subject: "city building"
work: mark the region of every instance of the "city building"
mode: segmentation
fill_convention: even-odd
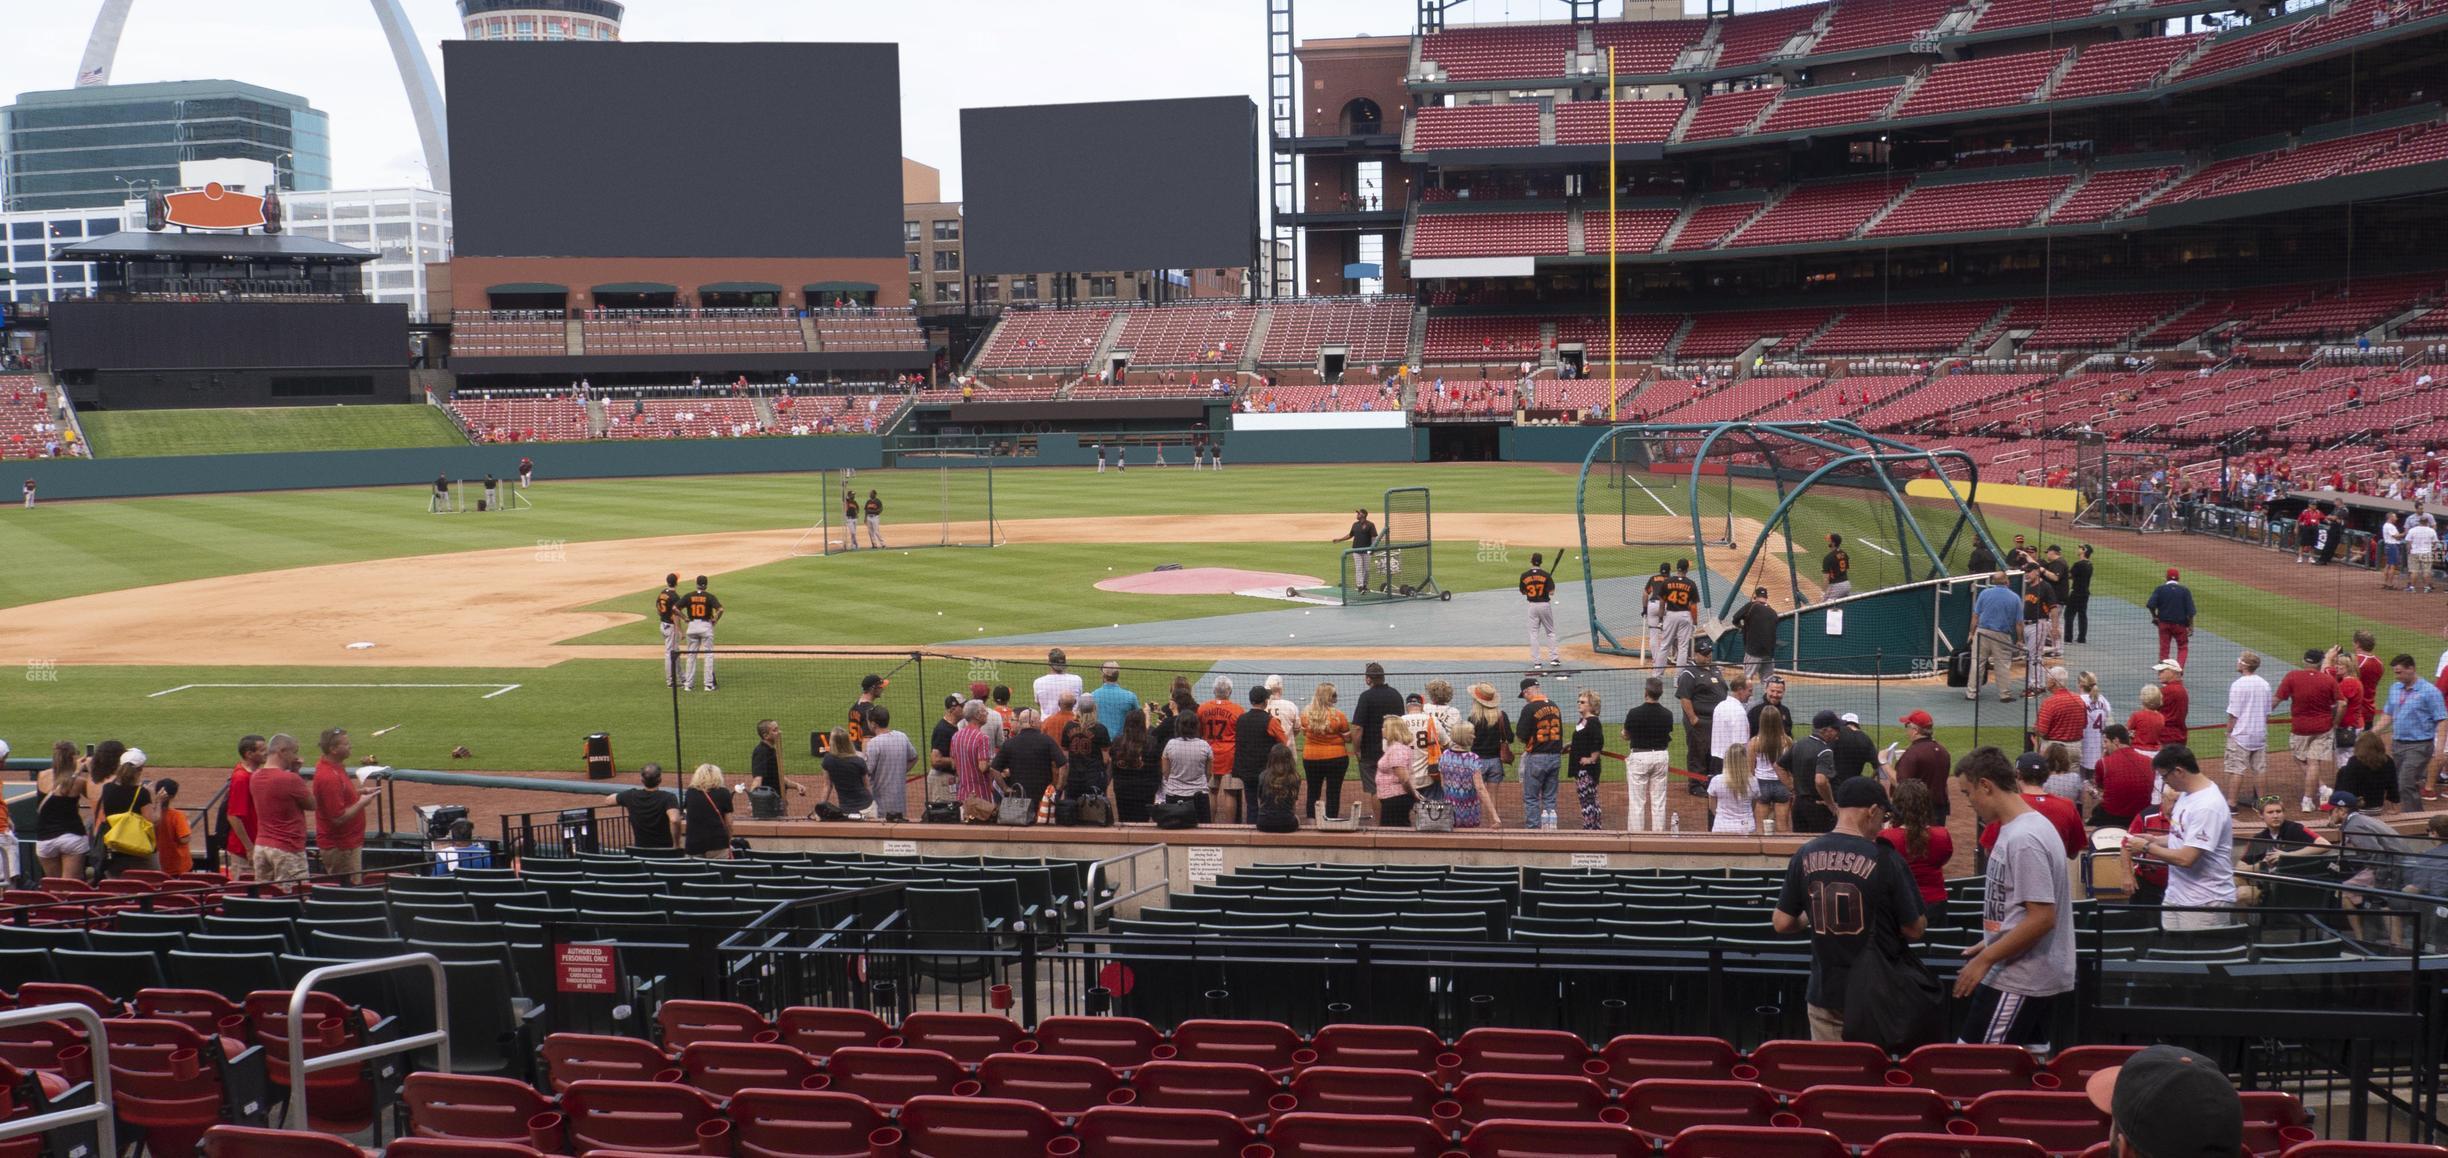
[[[619,40],[624,5],[613,0],[459,0],[466,40]]]
[[[942,200],[938,169],[904,158],[904,241],[908,262],[908,300],[922,315],[958,312],[971,294],[978,306],[1024,305],[1058,298],[1053,273],[971,277],[964,268],[962,204]],[[1073,298],[1093,301],[1152,300],[1158,296],[1153,270],[1076,273]],[[1246,268],[1162,271],[1169,284],[1162,294],[1164,298],[1235,297],[1245,294]]]
[[[143,229],[143,208],[141,200],[84,207],[0,212],[0,280],[0,297],[19,304],[85,296],[93,292],[94,278],[91,263],[52,260],[52,252],[58,246],[107,236],[125,229]]]
[[[146,181],[167,189],[178,187],[181,162],[226,158],[261,161],[279,167],[284,190],[320,191],[332,188],[328,117],[301,97],[233,80],[193,80],[89,87],[21,93],[15,103],[0,109],[0,211],[72,209],[115,204],[141,192]]]

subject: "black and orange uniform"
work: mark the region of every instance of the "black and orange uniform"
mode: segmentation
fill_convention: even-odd
[[[1849,583],[1850,564],[1849,553],[1842,548],[1833,548],[1823,558],[1823,576],[1827,585],[1832,586],[1841,583]]]
[[[703,621],[711,622],[718,619],[722,606],[720,600],[708,591],[700,589],[690,592],[680,599],[681,612],[689,622]]]
[[[1663,611],[1670,614],[1676,612],[1693,612],[1699,604],[1700,597],[1697,585],[1688,576],[1679,574],[1665,580],[1660,586],[1659,598]]]
[[[1554,581],[1551,575],[1541,568],[1534,567],[1523,572],[1517,581],[1517,589],[1526,600],[1535,603],[1545,603],[1551,600],[1554,589]]]
[[[872,519],[879,517],[883,509],[883,505],[878,497],[871,495],[864,504],[864,512],[867,518]]]

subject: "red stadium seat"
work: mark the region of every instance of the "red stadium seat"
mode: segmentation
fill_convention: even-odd
[[[212,1126],[203,1136],[204,1158],[367,1158],[367,1152],[340,1138],[329,1134],[238,1126],[224,1124]]]
[[[1002,1016],[986,1013],[922,1012],[908,1015],[897,1029],[907,1048],[936,1050],[947,1054],[964,1064],[974,1066],[992,1054],[1012,1051],[1027,1035],[1014,1021]]]
[[[74,983],[52,982],[26,982],[18,990],[17,999],[20,1006],[27,1007],[57,1004],[68,1004],[85,1006],[105,1018],[115,1018],[126,1011],[123,1003],[90,986]]]
[[[1453,1052],[1459,1057],[1461,1073],[1503,1073],[1586,1077],[1585,1063],[1592,1059],[1587,1045],[1577,1035],[1562,1031],[1483,1027],[1467,1031],[1456,1041]]]
[[[1777,1094],[1790,1097],[1817,1085],[1884,1086],[1890,1063],[1884,1051],[1866,1043],[1786,1040],[1767,1042],[1751,1053],[1746,1063],[1757,1072],[1756,1080]]]
[[[1840,1139],[1825,1130],[1806,1127],[1753,1126],[1703,1126],[1691,1127],[1674,1136],[1665,1149],[1666,1158],[1839,1158],[1852,1153]]]
[[[1077,1121],[1074,1132],[1082,1144],[1081,1158],[1238,1158],[1255,1137],[1250,1127],[1231,1114],[1207,1110],[1168,1109],[1140,1106],[1107,1106],[1090,1110]]]
[[[886,1115],[862,1097],[839,1091],[749,1089],[737,1094],[726,1108],[734,1125],[733,1152],[736,1158],[865,1158],[869,1153],[869,1136],[890,1123]]]
[[[67,1051],[85,1049],[84,1036],[77,1027],[68,1022],[44,1021],[0,1029],[0,1064],[20,1071],[62,1073],[68,1064]]]
[[[2054,1078],[2061,1090],[2080,1091],[2093,1073],[2118,1066],[2143,1047],[2137,1046],[2099,1045],[2077,1045],[2060,1050],[2050,1059],[2045,1072]]]
[[[1592,1122],[1538,1122],[1500,1120],[1478,1124],[1463,1140],[1461,1149],[1471,1158],[1645,1158],[1653,1152],[1652,1144],[1627,1126]],[[1737,1158],[1799,1158],[1787,1155],[1746,1152]],[[1812,1158],[1841,1158],[1838,1154],[1808,1156]]]
[[[1422,1027],[1339,1024],[1324,1027],[1315,1034],[1309,1047],[1316,1056],[1315,1065],[1380,1069],[1402,1069],[1425,1073],[1435,1070],[1437,1057],[1445,1051],[1444,1043],[1432,1032]]]
[[[1302,1039],[1288,1027],[1277,1022],[1196,1019],[1180,1022],[1171,1036],[1178,1060],[1200,1062],[1234,1062],[1254,1065],[1277,1076],[1287,1075],[1295,1065],[1294,1054],[1306,1047]]]
[[[233,1025],[229,1019],[244,1017],[239,1005],[218,993],[207,990],[148,988],[138,992],[132,1003],[135,1016],[176,1021],[204,1034],[217,1035],[235,1027],[242,1035],[244,1030]]]
[[[202,1134],[222,1120],[225,1093],[222,1078],[227,1062],[219,1036],[201,1033],[182,1023],[158,1019],[122,1018],[108,1023],[109,1059],[113,1111],[121,1122],[145,1129],[147,1146],[162,1154],[192,1154]]]
[[[2240,1092],[2244,1114],[2243,1149],[2254,1156],[2273,1156],[2293,1145],[2312,1140],[2305,1126],[2307,1120],[2303,1106],[2295,1095],[2279,1091],[2253,1090]]]
[[[545,1153],[525,1144],[453,1139],[401,1138],[388,1143],[383,1150],[383,1158],[546,1158]]]
[[[1629,1115],[1628,1125],[1661,1143],[1692,1126],[1768,1126],[1777,1106],[1773,1095],[1758,1082],[1655,1078],[1634,1083],[1624,1091],[1623,1105]]]
[[[967,1079],[967,1071],[952,1057],[937,1050],[861,1047],[846,1047],[835,1051],[827,1064],[828,1088],[856,1094],[884,1107],[897,1107],[916,1096],[952,1094],[953,1087]]]
[[[691,1086],[662,1082],[581,1080],[562,1091],[561,1100],[569,1151],[580,1153],[595,1149],[618,1149],[635,1152],[670,1154],[699,1153],[701,1133],[719,1125],[727,1135],[729,1124],[712,1098]]]
[[[1427,1120],[1406,1117],[1296,1113],[1277,1118],[1266,1136],[1277,1158],[1438,1158],[1448,1147],[1445,1133]]]
[[[2027,1138],[2054,1154],[2076,1154],[2108,1139],[2109,1117],[2094,1107],[2084,1092],[2074,1091],[2001,1091],[1983,1095],[1964,1108],[1963,1115],[1985,1136]]]
[[[554,1111],[553,1103],[526,1083],[507,1078],[422,1072],[407,1076],[401,1094],[409,1109],[411,1130],[417,1137],[496,1141],[526,1144],[530,1139],[528,1123],[538,1115]]]
[[[1850,1146],[1865,1147],[1892,1133],[1943,1133],[1951,1115],[1946,1099],[1931,1089],[1829,1085],[1809,1088],[1793,1099],[1790,1108],[1805,1127],[1828,1130]]]
[[[1033,1036],[1043,1054],[1092,1058],[1117,1069],[1131,1068],[1148,1061],[1154,1048],[1163,1042],[1163,1036],[1147,1022],[1138,1018],[1111,1017],[1056,1016],[1039,1021]]]
[[[557,1033],[548,1035],[541,1046],[551,1088],[557,1093],[579,1080],[652,1081],[663,1071],[675,1068],[673,1059],[649,1042],[636,1038],[608,1035]]]
[[[1057,1114],[1075,1116],[1106,1102],[1114,1091],[1123,1087],[1122,1079],[1113,1068],[1093,1058],[1017,1053],[1002,1053],[989,1056],[980,1064],[977,1074],[983,1096],[1029,1101]]]
[[[754,1009],[740,1003],[689,999],[665,1000],[656,1011],[663,1049],[675,1053],[690,1045],[702,1041],[744,1043],[756,1041],[761,1035],[773,1032],[773,1027]]]
[[[1949,1133],[1899,1133],[1880,1139],[1869,1148],[1863,1158],[2047,1158],[2047,1152],[2031,1141],[2015,1138],[1958,1135]]]
[[[2359,1142],[2336,1140],[2316,1140],[2298,1143],[2284,1151],[2285,1158],[2448,1158],[2448,1147],[2409,1143]]]
[[[746,1088],[798,1089],[806,1079],[818,1073],[818,1062],[796,1049],[782,1044],[721,1041],[699,1041],[681,1050],[677,1063],[689,1084],[725,1099]]]
[[[909,1152],[929,1158],[1005,1158],[1045,1154],[1048,1142],[1063,1133],[1061,1123],[1039,1105],[1011,1098],[921,1096],[902,1106],[899,1121]]]
[[[1453,1100],[1461,1106],[1461,1119],[1467,1126],[1498,1119],[1516,1119],[1540,1121],[1596,1121],[1609,1103],[1607,1090],[1587,1077],[1500,1073],[1475,1073],[1464,1078],[1455,1088]]]
[[[1619,1088],[1647,1078],[1662,1077],[1723,1080],[1730,1078],[1734,1067],[1742,1061],[1739,1054],[1722,1038],[1695,1036],[1620,1035],[1606,1044],[1600,1056],[1608,1064],[1608,1077]]]
[[[1428,1074],[1412,1069],[1378,1069],[1320,1064],[1303,1069],[1293,1077],[1289,1091],[1300,1111],[1345,1114],[1403,1115],[1429,1118],[1443,1093]]]
[[[886,1023],[872,1013],[853,1009],[799,1006],[783,1009],[776,1023],[781,1042],[820,1059],[829,1057],[834,1050],[847,1046],[874,1046],[892,1032]]]
[[[1237,1062],[1196,1062],[1167,1060],[1151,1062],[1135,1071],[1130,1085],[1137,1104],[1159,1108],[1217,1110],[1254,1124],[1271,1114],[1269,1099],[1280,1089],[1274,1079],[1256,1065]]]
[[[2031,1052],[2016,1046],[1967,1043],[1941,1044],[1921,1046],[1902,1059],[1898,1068],[1912,1079],[1913,1085],[1935,1091],[1952,1101],[1968,1101],[1990,1091],[2031,1089],[2033,1074],[2039,1069]]]
[[[370,1080],[358,1067],[338,1067],[321,1071],[307,1081],[310,1128],[350,1135],[368,1128],[373,1120],[373,1093]],[[305,1006],[303,1024],[308,1035],[303,1053],[308,1059],[364,1046],[365,1015],[329,993],[311,992]],[[287,1014],[292,992],[285,990],[265,990],[249,993],[243,1007],[255,1043],[264,1047],[267,1077],[276,1090],[289,1090]]]

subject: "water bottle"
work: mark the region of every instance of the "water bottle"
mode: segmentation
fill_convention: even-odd
[[[1558,828],[1558,815],[1556,810],[1551,807],[1544,810],[1542,816],[1542,827],[1551,830]]]
[[[1670,813],[1669,826],[1670,835],[1679,836],[1680,832],[1680,822],[1679,813]]]
[[[1761,835],[1775,835],[1775,822],[1772,816],[1761,819]]]

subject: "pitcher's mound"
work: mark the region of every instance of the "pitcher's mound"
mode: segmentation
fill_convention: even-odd
[[[1311,588],[1321,586],[1323,581],[1316,577],[1298,574],[1209,567],[1147,572],[1103,580],[1095,585],[1100,590],[1127,593],[1189,595],[1214,595],[1270,590],[1278,595],[1287,587]]]

